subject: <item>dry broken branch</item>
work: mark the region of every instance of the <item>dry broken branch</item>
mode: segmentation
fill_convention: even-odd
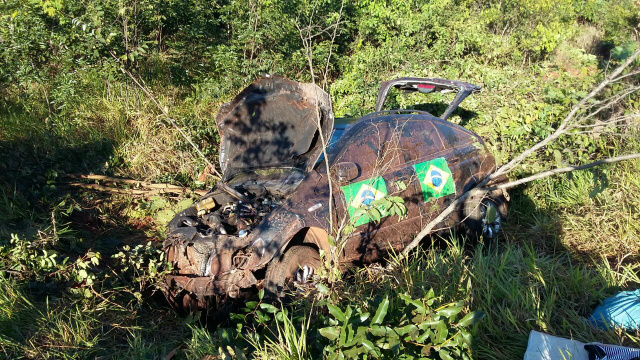
[[[158,183],[151,183],[132,179],[112,177],[101,175],[69,174],[65,176],[72,179],[101,181],[109,183],[129,185],[135,187],[131,189],[121,188],[114,186],[107,186],[99,184],[95,184],[79,182],[67,182],[61,184],[67,186],[111,193],[123,194],[135,196],[149,196],[165,194],[184,194],[192,192],[201,196],[206,194],[207,190],[195,190],[188,188],[170,184]]]
[[[583,107],[586,104],[606,87],[614,81],[616,77],[622,73],[627,67],[633,63],[640,53],[640,50],[638,50],[610,74],[576,105],[571,110],[554,132],[546,138],[526,150],[498,169],[485,180],[483,186],[502,175],[512,170],[525,159],[566,133],[568,127],[576,117],[578,113]]]
[[[66,183],[65,185],[72,187],[82,188],[91,190],[95,190],[104,192],[137,196],[150,196],[166,194],[174,194],[187,193],[191,191],[199,195],[207,194],[205,190],[195,190],[181,189],[184,191],[178,192],[172,189],[126,189],[111,187],[106,186],[97,184],[77,183]]]
[[[573,165],[541,172],[530,176],[513,181],[501,184],[487,188],[488,192],[495,189],[507,189],[515,187],[519,185],[554,175],[574,171],[587,169],[601,165],[640,158],[640,153],[625,155],[604,159],[581,165]]]

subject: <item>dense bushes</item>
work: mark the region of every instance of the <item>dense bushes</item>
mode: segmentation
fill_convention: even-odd
[[[47,131],[58,136],[61,142],[76,146],[101,139],[112,143],[113,172],[157,179],[170,171],[176,180],[191,180],[203,165],[181,139],[173,138],[163,122],[153,117],[154,110],[145,97],[119,72],[119,60],[143,78],[208,153],[215,157],[216,129],[211,120],[219,104],[262,73],[277,73],[299,80],[311,80],[301,34],[310,27],[315,79],[322,83],[326,74],[336,116],[358,116],[372,109],[379,80],[401,75],[459,78],[484,85],[488,93],[465,104],[471,115],[469,126],[489,139],[497,153],[507,156],[520,148],[509,143],[500,144],[495,138],[513,137],[522,147],[545,134],[545,128],[564,112],[569,102],[560,105],[556,99],[575,98],[593,82],[610,50],[634,40],[632,30],[639,22],[633,1],[574,0],[524,1],[365,1],[360,3],[304,0],[280,2],[252,0],[247,3],[225,1],[212,3],[144,0],[123,3],[115,0],[87,3],[53,0],[30,2],[9,0],[0,5],[0,76],[3,119],[17,116],[17,123],[2,129],[12,135]],[[484,128],[490,119],[507,117],[510,130],[496,132],[494,128]],[[539,128],[524,142],[513,130],[529,133],[531,128],[517,114],[523,114]],[[147,146],[149,137],[162,139],[162,146]],[[180,154],[181,161],[165,159],[168,153]],[[334,24],[339,23],[332,43]]]
[[[586,25],[596,29],[596,50],[605,51],[629,41],[638,16],[632,1],[612,2],[602,0],[496,1],[365,1],[358,4],[304,0],[280,2],[253,0],[246,3],[227,1],[212,3],[145,0],[124,3],[112,0],[89,4],[56,0],[29,2],[10,0],[2,5],[0,81],[7,85],[20,85],[25,93],[44,91],[27,86],[34,82],[49,91],[72,81],[69,77],[83,77],[83,69],[91,67],[100,69],[103,81],[112,81],[119,75],[115,64],[109,53],[113,52],[151,82],[161,86],[215,83],[224,90],[217,96],[227,96],[260,73],[278,73],[294,78],[308,80],[309,74],[298,29],[311,25],[318,35],[312,40],[316,75],[321,73],[328,58],[332,26],[341,15],[329,65],[331,78],[340,80],[334,95],[340,104],[344,91],[369,92],[372,84],[393,73],[442,70],[456,65],[447,65],[458,59],[496,66],[506,66],[545,59],[563,42],[576,37]],[[60,94],[52,99],[63,103],[64,96]],[[344,109],[360,112],[360,105]]]

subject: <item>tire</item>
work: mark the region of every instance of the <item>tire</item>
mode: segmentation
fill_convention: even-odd
[[[504,209],[503,202],[496,199],[487,197],[483,194],[479,194],[468,199],[465,203],[463,209],[463,227],[467,236],[474,239],[480,239],[481,237],[486,240],[492,240],[496,239],[501,229],[506,216]]]
[[[300,285],[311,282],[313,276],[322,265],[319,253],[316,249],[310,246],[300,245],[295,245],[289,249],[278,259],[274,259],[267,267],[264,284],[265,292],[269,295],[276,298],[280,298],[284,297],[287,290],[295,291],[296,285]]]

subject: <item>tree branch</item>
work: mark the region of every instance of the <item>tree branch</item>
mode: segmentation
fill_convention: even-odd
[[[171,184],[157,183],[151,183],[132,179],[111,177],[102,175],[67,174],[66,177],[74,179],[101,181],[119,184],[124,184],[138,187],[134,189],[126,189],[115,187],[111,187],[103,185],[78,182],[68,182],[62,184],[68,186],[113,193],[124,194],[136,196],[148,196],[162,194],[181,194],[189,192],[195,193],[201,196],[206,194],[207,190],[195,190]]]
[[[335,39],[337,34],[338,26],[341,22],[342,14],[344,6],[344,0],[341,0],[341,7],[339,12],[337,21],[333,29],[329,50],[329,54],[328,54],[323,75],[323,87],[322,85],[323,90],[326,90],[327,82],[327,77],[330,63],[330,59],[332,55],[333,46],[335,42]]]
[[[194,190],[186,188],[175,189],[173,188],[138,189],[125,189],[105,186],[103,185],[72,182],[72,183],[63,184],[72,187],[81,188],[91,190],[95,190],[104,192],[137,196],[149,196],[165,194],[177,194],[193,192],[201,196],[206,194],[207,190]]]
[[[568,125],[574,118],[580,109],[591,99],[597,95],[600,91],[613,82],[615,78],[623,72],[640,54],[640,48],[621,65],[617,68],[599,84],[586,96],[577,104],[573,107],[569,113],[554,132],[546,138],[514,158],[506,164],[502,166],[487,178],[485,184],[509,171],[525,159],[540,149],[544,147],[565,133]]]
[[[639,153],[625,155],[603,159],[591,163],[580,165],[575,165],[549,170],[514,181],[505,183],[490,187],[485,190],[490,191],[498,189],[508,189],[530,182],[554,175],[578,170],[582,170],[605,164],[609,164],[627,160],[630,160],[640,158],[640,153]]]

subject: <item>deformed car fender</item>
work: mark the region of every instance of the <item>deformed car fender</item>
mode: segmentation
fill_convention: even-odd
[[[254,271],[264,267],[274,258],[280,256],[281,252],[297,233],[306,227],[302,216],[284,208],[280,208],[275,210],[263,219],[250,235],[250,244],[248,248],[253,255],[246,265],[246,269]]]

